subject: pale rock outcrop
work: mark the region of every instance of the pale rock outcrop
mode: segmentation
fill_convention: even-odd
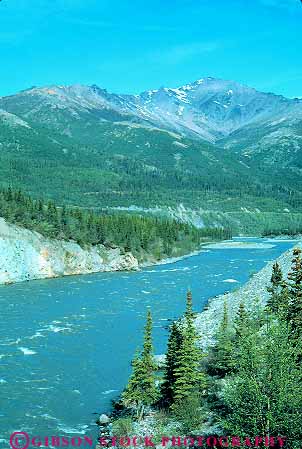
[[[138,260],[130,253],[122,254],[120,248],[107,248],[102,245],[95,246],[88,249],[84,249],[76,243],[71,241],[54,240],[48,239],[36,232],[31,231],[18,226],[9,224],[2,218],[0,218],[0,284],[5,284],[22,281],[36,279],[57,277],[66,275],[83,274],[98,272],[110,271],[133,270],[138,269]]]

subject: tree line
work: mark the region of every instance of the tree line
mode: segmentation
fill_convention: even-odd
[[[157,259],[167,256],[177,255],[197,249],[203,240],[218,240],[231,238],[231,230],[221,228],[206,228],[198,229],[191,225],[174,220],[162,219],[156,217],[117,213],[113,214],[105,213],[100,214],[92,211],[76,207],[59,207],[51,200],[45,203],[41,200],[35,200],[19,190],[15,191],[9,188],[0,190],[0,215],[10,222],[40,233],[46,237],[65,240],[74,240],[82,246],[103,244],[107,247],[119,247],[126,251],[131,251],[135,255],[143,259],[146,254],[151,254]]]

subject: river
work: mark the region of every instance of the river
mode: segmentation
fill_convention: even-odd
[[[32,435],[95,435],[96,431],[94,412],[99,413],[109,409],[111,400],[117,396],[125,384],[130,371],[130,361],[137,347],[141,344],[146,308],[151,307],[154,318],[154,334],[155,354],[163,353],[166,345],[168,320],[178,317],[184,312],[186,291],[189,286],[192,291],[195,311],[201,311],[209,298],[238,287],[248,280],[249,276],[263,267],[267,261],[274,259],[294,245],[293,241],[262,241],[269,243],[263,248],[245,248],[211,249],[173,263],[145,268],[138,272],[103,273],[35,281],[0,287],[1,326],[0,349],[0,436],[3,448],[8,447],[9,435],[15,431],[25,431]],[[261,240],[248,239],[257,242]]]

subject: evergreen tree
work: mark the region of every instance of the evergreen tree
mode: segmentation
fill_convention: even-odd
[[[164,374],[163,381],[161,388],[161,401],[164,406],[170,406],[174,401],[174,395],[173,393],[175,381],[175,371],[177,362],[177,358],[179,353],[182,342],[182,335],[181,326],[179,322],[174,322],[170,327],[169,337],[168,341]]]
[[[252,437],[256,435],[286,435],[288,446],[292,449],[300,449],[302,438],[301,424],[302,420],[302,372],[298,362],[298,350],[291,343],[285,323],[274,320],[270,324],[269,329],[263,328],[261,333],[257,332],[243,337],[240,341],[240,350],[238,358],[238,370],[236,375],[228,378],[223,389],[222,393],[228,413],[221,420],[220,424],[224,427],[225,431],[230,432],[234,435],[243,435]]]
[[[142,364],[142,360],[140,354],[136,354],[134,358],[131,363],[132,369],[132,373],[128,381],[128,383],[122,395],[122,401],[125,406],[128,407],[138,408],[143,402],[144,396],[144,392],[142,386],[142,380],[144,373]]]
[[[301,248],[295,248],[293,252],[294,257],[292,261],[292,266],[291,271],[288,275],[289,282],[289,303],[288,307],[287,320],[296,339],[302,336],[302,271]]]
[[[208,370],[209,374],[218,376],[219,377],[223,377],[229,373],[233,371],[234,365],[234,349],[232,339],[232,333],[229,327],[228,308],[227,303],[225,300],[224,305],[223,317],[216,336],[216,340],[215,344],[211,350],[208,362]]]
[[[250,323],[249,316],[245,308],[245,306],[243,302],[241,302],[238,309],[237,313],[234,319],[235,336],[235,340],[237,340],[247,335],[249,328]]]
[[[189,319],[193,319],[194,313],[193,314],[193,309],[192,294],[190,289],[188,289],[187,293],[186,302],[186,306],[185,317]]]
[[[229,325],[228,309],[228,305],[226,300],[224,300],[223,312],[223,316],[221,324],[221,330],[225,332],[228,329]]]
[[[145,406],[149,406],[155,403],[158,398],[158,390],[156,386],[156,379],[155,375],[156,365],[154,361],[152,338],[152,318],[151,311],[148,309],[144,335],[144,340],[143,349],[140,354],[135,357],[132,363],[132,374],[129,379],[128,384],[122,395],[122,401],[125,406],[135,408],[138,415],[143,413]]]
[[[144,341],[142,355],[142,360],[144,363],[149,374],[150,378],[150,384],[152,387],[154,379],[153,373],[156,368],[156,365],[154,361],[153,347],[152,336],[152,316],[151,311],[149,308],[147,311],[146,325],[145,326]]]
[[[277,261],[273,265],[271,278],[271,282],[269,287],[267,287],[267,291],[271,294],[267,302],[267,308],[270,312],[275,313],[279,313],[282,307],[282,303],[283,279],[283,275],[280,267]]]
[[[192,309],[192,299],[191,292],[188,292],[187,297],[187,305],[183,325],[183,336],[177,357],[174,372],[174,381],[173,390],[174,408],[181,406],[181,401],[186,399],[202,390],[205,386],[205,376],[200,369],[200,364],[202,356],[202,352],[197,346],[197,335],[194,324]]]

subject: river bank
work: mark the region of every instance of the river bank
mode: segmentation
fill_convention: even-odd
[[[15,225],[9,224],[2,218],[0,218],[0,284],[10,284],[18,282],[41,279],[81,274],[88,274],[98,272],[134,270],[138,269],[138,260],[130,253],[123,254],[119,248],[107,248],[102,245],[97,245],[86,250],[73,241],[53,240],[49,239],[36,232]]]
[[[205,244],[204,249],[230,249],[228,248],[237,249],[257,249],[272,248],[274,244],[266,243],[253,242],[245,241],[245,242],[233,240],[231,241],[225,241],[214,243]]]
[[[102,272],[133,271],[156,265],[170,264],[198,254],[202,251],[205,245],[212,241],[206,241],[200,244],[198,248],[192,251],[194,245],[184,241],[183,246],[179,245],[173,249],[174,256],[159,260],[153,255],[143,250],[137,258],[130,252],[124,252],[120,247],[106,247],[102,244],[89,247],[82,247],[77,242],[47,238],[35,231],[29,230],[19,226],[7,223],[4,219],[0,217],[0,284],[9,284],[32,280],[61,277],[75,275],[82,275]]]
[[[282,270],[284,277],[287,277],[291,267],[292,255],[292,249],[285,252],[275,260],[268,262],[266,266],[256,273],[241,287],[231,292],[209,299],[204,311],[198,314],[195,321],[195,325],[200,337],[200,345],[205,348],[214,343],[214,336],[222,319],[224,302],[228,304],[229,319],[232,321],[238,310],[240,303],[243,303],[249,312],[261,305],[265,305],[268,297],[268,293],[266,288],[269,284],[272,271],[273,264],[277,261]],[[294,241],[296,245],[302,247],[302,242]],[[221,248],[220,243],[215,248]]]
[[[224,309],[224,302],[228,304],[229,319],[231,323],[238,310],[240,303],[244,303],[247,312],[252,313],[265,305],[269,295],[267,291],[267,287],[270,282],[273,264],[277,261],[282,270],[285,279],[291,269],[293,254],[293,248],[286,251],[277,258],[269,262],[259,271],[252,276],[246,283],[236,290],[210,299],[206,305],[204,311],[196,315],[195,322],[195,327],[199,337],[199,344],[206,353],[209,348],[215,341],[215,335],[222,320]],[[156,409],[151,409],[141,421],[129,418],[127,426],[129,430],[129,435],[155,435],[155,437],[162,435],[173,435],[181,431],[181,423],[177,422],[176,416],[172,414],[164,414]],[[208,418],[202,425],[200,430],[201,434],[219,434],[220,430],[211,420],[211,415],[209,414]],[[119,416],[113,418],[113,427],[117,433],[124,422]],[[228,249],[238,249],[241,245],[237,246],[217,244],[215,250]],[[160,370],[165,356],[154,356]],[[262,245],[261,242],[254,242],[254,248],[263,249],[269,248],[271,246]],[[298,246],[302,247],[302,242],[292,241]],[[246,249],[245,242],[238,242],[242,244],[242,249]]]
[[[185,260],[191,257],[196,256],[201,253],[207,251],[207,246],[211,244],[214,246],[218,244],[217,242],[209,242],[211,241],[202,243],[200,248],[186,254],[174,257],[165,258],[161,260],[157,261],[153,259],[153,260],[146,261],[139,264],[140,268],[146,268],[154,266],[168,265],[176,263],[180,261]]]

